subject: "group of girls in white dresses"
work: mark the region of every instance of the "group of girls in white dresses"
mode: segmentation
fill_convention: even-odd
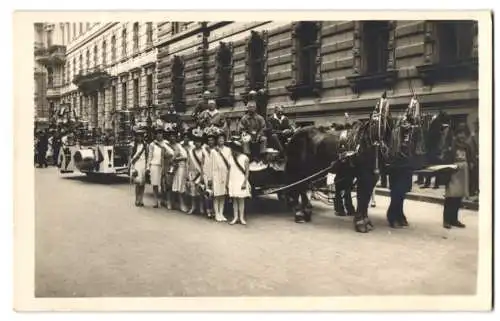
[[[204,214],[218,222],[228,222],[223,212],[228,197],[232,199],[234,217],[229,224],[241,223],[246,226],[245,213],[245,199],[251,196],[251,188],[248,180],[249,170],[249,159],[243,152],[240,142],[226,142],[224,132],[215,127],[204,130],[197,128],[192,129],[188,132],[183,132],[180,136],[174,131],[157,130],[154,140],[148,145],[145,141],[144,131],[137,131],[130,166],[131,177],[136,185],[135,192],[136,196],[135,205],[140,207],[144,206],[143,197],[148,174],[155,198],[155,203],[153,207],[158,208],[164,204],[169,210],[174,208],[174,203],[179,204],[178,209],[189,214],[197,213]]]

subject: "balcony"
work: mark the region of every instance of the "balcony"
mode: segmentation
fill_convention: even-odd
[[[80,71],[80,73],[74,77],[73,82],[83,93],[89,94],[102,89],[102,88],[108,84],[111,79],[111,75],[100,65],[93,68],[90,68],[86,70]]]
[[[38,50],[35,45],[35,55],[37,62],[45,66],[64,65],[66,60],[66,46],[58,45],[53,45],[47,48],[39,47],[38,46]]]
[[[54,87],[56,86],[47,88],[46,98],[57,98],[61,96],[61,88],[59,87]]]

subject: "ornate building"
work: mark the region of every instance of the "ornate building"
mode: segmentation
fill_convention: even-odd
[[[287,114],[304,124],[341,121],[346,111],[355,119],[366,118],[383,91],[387,91],[392,111],[396,113],[406,108],[413,92],[417,94],[424,111],[446,110],[456,119],[466,119],[470,124],[478,117],[477,21],[349,21],[239,22],[221,21],[217,22],[165,22],[158,25],[158,86],[158,104],[163,105],[173,102],[178,110],[189,115],[205,90],[210,90],[215,96],[222,111],[235,118],[243,113],[246,97],[250,90],[261,90],[257,106],[263,111],[281,103]]]
[[[90,128],[113,128],[113,111],[121,109],[130,109],[142,107],[150,107],[156,103],[156,50],[154,45],[157,33],[156,23],[148,22],[117,22],[103,23],[63,22],[65,23],[47,24],[52,31],[43,46],[44,55],[36,54],[36,61],[43,65],[45,70],[47,88],[45,93],[48,107],[37,107],[49,111],[46,116],[50,117],[57,113],[71,111],[71,116],[88,122]],[[44,92],[41,86],[39,91]]]

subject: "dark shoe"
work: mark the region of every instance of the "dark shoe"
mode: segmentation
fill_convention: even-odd
[[[433,186],[433,189],[439,189],[439,186]]]
[[[452,227],[450,223],[443,223],[443,227],[447,229],[451,229],[451,227]]]
[[[144,203],[140,202],[138,204],[139,207],[144,207]]]
[[[402,227],[402,226],[399,222],[395,221],[388,221],[390,227],[396,229],[398,229]]]
[[[457,227],[460,228],[464,228],[466,227],[465,224],[464,224],[457,220],[456,222],[452,223],[451,222],[451,226]]]

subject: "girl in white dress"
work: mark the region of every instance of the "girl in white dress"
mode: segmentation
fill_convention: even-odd
[[[213,189],[214,201],[214,206],[215,218],[217,222],[223,222],[227,221],[224,215],[224,206],[226,197],[228,193],[229,171],[229,160],[231,156],[231,151],[228,147],[224,145],[225,141],[225,137],[224,132],[218,130],[216,134],[217,138],[217,144],[210,154],[207,161],[207,166],[208,170],[207,174],[208,184],[208,188]]]
[[[251,188],[248,180],[249,174],[249,157],[243,153],[243,148],[240,142],[235,141],[230,144],[232,150],[232,154],[230,159],[229,182],[229,195],[232,199],[233,205],[233,210],[234,218],[230,223],[231,225],[236,224],[239,220],[241,224],[246,225],[245,214],[245,198],[251,197]]]
[[[146,180],[146,165],[148,157],[148,147],[145,141],[145,136],[144,138],[145,131],[141,129],[136,131],[135,143],[133,147],[132,156],[129,166],[130,177],[132,178],[135,184],[135,206],[141,207],[145,206],[143,202]]]
[[[163,145],[163,129],[156,129],[156,136],[154,141],[149,144],[147,167],[150,173],[151,184],[153,187],[155,198],[155,203],[154,208],[158,208],[160,203],[160,191],[159,189],[161,185],[163,168],[164,168],[165,149]]]
[[[188,193],[191,199],[191,207],[188,214],[192,214],[195,212],[197,203],[199,203],[199,212],[202,213],[204,208],[203,199],[198,187],[203,181],[203,169],[206,157],[205,151],[202,145],[203,143],[203,132],[200,128],[196,128],[191,131],[190,135],[194,145],[195,146],[188,151]]]
[[[184,195],[186,191],[187,179],[187,164],[189,144],[189,140],[184,139],[187,133],[182,133],[182,142],[179,142],[174,145],[175,154],[174,159],[175,167],[175,171],[173,179],[172,188],[173,193],[175,193],[178,199],[179,203],[179,207],[182,212],[187,212],[187,208],[185,202]]]
[[[210,159],[212,151],[213,152],[216,145],[216,133],[206,130],[205,129],[204,138],[207,143],[202,146],[205,156],[205,161],[203,164],[203,180],[205,187],[205,191],[211,191],[212,187],[208,185],[212,183],[209,180],[209,176],[211,175],[212,169]],[[206,192],[203,196],[207,217],[210,219],[214,217],[214,202],[213,195],[209,195]]]
[[[176,156],[175,147],[177,140],[178,132],[172,123],[164,123],[163,127],[164,131],[165,138],[163,141],[163,145],[165,149],[164,160],[163,172],[162,179],[162,192],[164,200],[166,200],[166,205],[164,202],[163,205],[169,210],[173,209],[173,190],[172,192],[174,173],[175,175],[175,167],[176,165],[174,160],[175,154]]]

